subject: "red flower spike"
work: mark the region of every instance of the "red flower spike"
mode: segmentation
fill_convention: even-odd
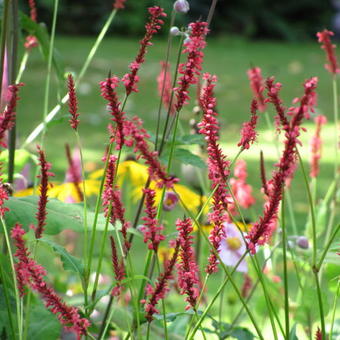
[[[164,22],[160,19],[163,17],[166,17],[166,15],[161,7],[155,6],[148,9],[150,15],[148,23],[145,25],[146,31],[144,38],[140,42],[140,48],[135,60],[129,65],[130,73],[125,74],[122,79],[126,89],[126,94],[129,95],[133,92],[138,92],[137,84],[139,80],[139,76],[137,74],[142,64],[145,60],[145,56],[147,51],[147,47],[152,45],[151,40],[154,34],[157,34]]]
[[[315,335],[315,340],[323,340],[322,333],[319,327],[318,328]]]
[[[14,256],[18,258],[19,262],[15,264],[15,268],[17,277],[19,290],[22,296],[24,293],[24,286],[29,286],[40,294],[45,303],[46,308],[56,315],[60,323],[66,328],[77,333],[77,339],[80,340],[82,335],[86,335],[90,323],[86,318],[81,318],[77,308],[69,306],[64,302],[62,300],[52,288],[47,285],[43,278],[46,274],[46,270],[34,260],[29,257],[29,253],[26,247],[23,237],[25,233],[21,225],[16,224],[11,232],[11,236],[17,249]]]
[[[68,76],[67,84],[68,82],[68,89],[69,101],[68,99],[69,112],[71,115],[71,119],[69,120],[71,127],[76,131],[78,126],[79,122],[78,116],[79,118],[78,107],[77,98],[76,94],[74,81],[73,77],[70,73]]]
[[[172,272],[176,262],[178,255],[180,245],[180,241],[176,239],[175,250],[170,260],[166,265],[163,272],[159,275],[156,281],[155,287],[148,285],[146,288],[146,292],[150,297],[147,302],[145,306],[145,310],[146,314],[145,316],[149,323],[153,320],[153,315],[159,312],[156,307],[159,301],[165,298],[166,294],[169,290],[168,282],[172,277]]]
[[[80,187],[80,183],[82,182],[81,171],[81,169],[78,169],[77,165],[76,165],[72,156],[69,144],[66,143],[65,146],[66,151],[66,155],[68,162],[69,166],[66,177],[66,181],[69,182],[73,183],[79,199],[81,201],[85,200],[84,199],[83,193]],[[67,177],[69,178],[67,181]]]
[[[125,136],[126,134],[124,130],[124,124],[126,119],[125,117],[125,113],[121,111],[120,107],[121,103],[119,102],[116,90],[120,81],[119,78],[114,76],[108,78],[104,81],[100,82],[101,96],[108,101],[108,109],[112,117],[112,121],[116,122],[116,128],[115,132],[114,139],[116,143],[116,150],[120,150],[125,142]]]
[[[182,52],[188,54],[186,62],[179,65],[178,72],[183,75],[178,79],[178,87],[174,89],[176,92],[177,102],[174,107],[178,113],[184,105],[187,104],[189,99],[190,99],[188,94],[190,85],[197,83],[197,79],[200,74],[202,64],[204,55],[202,51],[206,47],[205,37],[209,31],[207,22],[196,22],[189,25],[191,32],[189,37],[184,44],[185,48]]]
[[[304,82],[304,88],[305,92],[303,96],[300,100],[300,107],[285,128],[285,147],[279,163],[276,165],[278,169],[274,171],[272,179],[268,182],[269,192],[268,200],[265,205],[264,211],[258,222],[256,222],[246,237],[249,241],[248,248],[253,254],[256,252],[256,245],[263,245],[269,240],[275,228],[278,216],[279,205],[282,199],[282,194],[286,180],[291,177],[295,169],[296,157],[296,145],[301,144],[298,138],[300,134],[300,127],[302,120],[305,116],[306,107],[310,100],[314,95],[317,83],[317,78],[314,77]]]
[[[334,34],[333,32],[326,29],[322,30],[324,31],[316,33],[318,40],[318,42],[322,44],[321,48],[325,50],[328,63],[329,64],[325,64],[325,68],[331,73],[335,75],[336,74],[340,72],[340,69],[338,65],[337,60],[335,53],[335,51],[336,45],[332,44],[330,39]]]
[[[121,195],[120,191],[116,185],[114,185],[114,181],[116,168],[116,163],[117,157],[111,154],[108,164],[103,194],[102,195],[103,205],[106,217],[108,215],[110,204],[111,206],[111,212],[110,221],[112,225],[118,220],[120,221],[122,226],[121,231],[123,237],[124,243],[124,250],[126,254],[132,246],[128,240],[127,230],[130,226],[130,222],[126,221],[125,216],[125,210],[122,203],[121,199]]]
[[[5,136],[6,131],[8,131],[12,129],[15,124],[16,111],[16,107],[17,103],[20,98],[19,98],[18,94],[20,87],[24,85],[23,83],[18,83],[20,84],[10,85],[8,88],[10,98],[8,104],[3,112],[0,116],[0,146],[6,148],[7,146],[5,142],[3,140]]]
[[[35,0],[28,0],[28,2],[30,10],[30,17],[32,21],[37,22],[37,10]]]
[[[250,86],[252,90],[254,98],[257,102],[258,104],[258,108],[260,112],[265,112],[266,110],[266,104],[263,92],[265,87],[261,72],[261,69],[258,67],[253,67],[247,71],[248,77],[250,82]]]
[[[169,109],[170,105],[171,98],[172,86],[170,70],[170,64],[162,61],[160,62],[161,66],[161,70],[157,78],[158,89],[158,93],[165,107],[165,108]],[[173,103],[170,111],[170,115],[174,113],[174,106]]]
[[[192,247],[193,241],[192,243],[193,236],[190,235],[193,230],[191,219],[187,218],[183,220],[177,219],[176,226],[179,233],[178,236],[180,244],[179,261],[177,265],[178,275],[178,285],[181,290],[179,294],[187,294],[186,300],[189,304],[185,309],[195,308],[196,303],[199,295],[199,288],[200,284],[198,274],[199,269],[195,259],[194,251]]]
[[[125,271],[124,264],[123,260],[119,261],[117,253],[117,251],[114,239],[111,235],[110,240],[112,256],[112,260],[114,275],[116,281],[116,285],[112,290],[111,294],[116,297],[120,296],[121,292],[123,288],[121,285],[121,281],[124,280],[125,276]]]
[[[35,235],[36,239],[41,238],[44,230],[44,226],[46,225],[46,219],[47,213],[46,208],[48,200],[48,196],[47,191],[48,191],[49,183],[48,178],[54,176],[54,173],[50,172],[51,164],[46,161],[46,157],[45,152],[41,150],[40,146],[36,146],[39,154],[40,175],[36,176],[40,179],[40,193],[38,205],[38,210],[36,214],[36,218],[38,223],[35,229]]]
[[[25,48],[29,51],[33,48],[38,46],[38,41],[36,37],[32,35],[28,35],[26,38],[24,45]],[[28,2],[30,10],[30,17],[32,21],[37,22],[37,10],[35,0],[28,0]]]
[[[126,0],[115,0],[114,5],[113,3],[113,7],[117,10],[126,8],[125,7],[125,4]]]
[[[238,142],[238,146],[242,146],[243,149],[248,149],[250,148],[250,144],[253,144],[256,140],[257,134],[256,130],[257,118],[258,120],[257,112],[258,104],[257,106],[257,101],[254,99],[251,104],[251,118],[249,122],[244,123],[241,131],[241,139],[239,143]]]
[[[145,196],[145,207],[146,207],[145,211],[146,215],[141,219],[144,221],[143,226],[141,229],[144,235],[144,243],[149,242],[148,248],[153,250],[157,253],[158,246],[161,241],[165,239],[165,235],[162,235],[163,227],[162,225],[158,225],[158,221],[156,217],[157,215],[157,209],[155,203],[155,196],[156,192],[151,189],[143,189]]]

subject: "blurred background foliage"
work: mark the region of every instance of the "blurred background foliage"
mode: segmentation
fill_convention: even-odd
[[[335,14],[336,1],[322,0],[287,0],[283,1],[261,0],[245,0],[231,1],[219,0],[212,25],[212,33],[217,34],[228,33],[242,35],[248,38],[258,38],[281,39],[291,41],[298,41],[314,37],[315,32],[324,28],[325,24],[329,26]],[[58,33],[77,35],[89,35],[97,33],[111,10],[113,1],[109,0],[96,1],[90,0],[62,0],[60,6],[58,28]],[[159,4],[169,13],[173,0],[128,0],[126,4],[126,10],[122,11],[116,21],[113,29],[120,34],[131,35],[143,33],[147,6]],[[180,19],[184,24],[207,16],[211,0],[190,0],[191,11]],[[52,15],[53,0],[37,0],[38,9],[40,21],[45,22],[49,28]],[[24,3],[22,8],[27,14],[27,8]]]

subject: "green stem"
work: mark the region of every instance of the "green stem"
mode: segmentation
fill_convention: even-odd
[[[15,82],[15,83],[19,83],[21,80],[23,73],[24,72],[26,68],[29,55],[28,51],[26,50],[21,60],[17,76]]]
[[[338,155],[339,139],[338,134],[339,136],[338,125],[338,99],[337,80],[336,75],[334,75],[333,80],[333,95],[334,115],[334,123],[335,127],[334,131],[335,137],[335,154],[334,171],[334,175],[335,179],[337,177],[338,163]]]
[[[9,5],[10,1],[8,0],[4,0],[3,5],[3,15],[2,19],[1,36],[1,44],[0,49],[1,47],[0,56],[0,95],[2,92],[2,80],[4,77],[4,73],[3,75],[4,69],[4,63],[6,51],[6,44],[8,33],[8,29],[9,9]]]
[[[334,299],[333,309],[332,314],[330,328],[329,335],[329,339],[331,340],[332,338],[334,324],[337,307],[337,302],[340,292],[340,278],[338,278],[338,281],[336,293]]]
[[[6,224],[2,216],[0,218],[3,228],[5,240],[6,245],[8,250],[8,254],[10,262],[12,273],[13,282],[15,293],[16,306],[17,318],[18,328],[19,340],[23,339],[22,338],[22,331],[20,315],[21,317],[20,305],[21,307],[20,301],[19,292],[17,284],[16,274],[12,252]]]
[[[283,191],[282,195],[281,216],[282,241],[283,259],[283,263],[284,269],[283,267],[284,287],[284,295],[285,317],[285,331],[286,337],[288,337],[290,333],[289,316],[289,293],[288,284],[287,263],[287,237],[286,233],[285,212],[285,196]]]

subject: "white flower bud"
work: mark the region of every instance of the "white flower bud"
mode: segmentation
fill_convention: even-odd
[[[188,1],[184,0],[176,0],[174,4],[174,9],[176,12],[183,13],[187,13],[189,11],[190,7]]]
[[[176,36],[180,34],[180,31],[178,27],[174,26],[170,28],[170,33],[172,36]]]

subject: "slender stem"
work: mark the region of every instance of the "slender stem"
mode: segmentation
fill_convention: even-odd
[[[224,295],[225,287],[224,287],[221,292],[220,296],[219,311],[219,322],[220,331],[219,333],[221,338],[222,328],[222,317],[224,301]],[[226,278],[226,276],[225,276],[222,281],[222,284]]]
[[[321,325],[322,339],[326,339],[326,335],[325,318],[323,304],[321,289],[317,270],[313,269],[313,272],[315,281],[317,288],[316,290],[318,299],[319,308]]]
[[[339,276],[338,281],[336,293],[334,299],[333,309],[331,319],[329,335],[329,339],[331,340],[332,338],[334,324],[337,307],[337,302],[340,292],[340,278]]]
[[[43,148],[44,142],[44,140],[46,132],[46,119],[48,112],[49,103],[50,89],[51,80],[52,66],[54,46],[56,27],[57,18],[58,12],[59,0],[54,0],[54,5],[51,32],[49,50],[48,55],[47,74],[45,88],[44,102],[43,115],[43,127],[41,139],[41,145]]]
[[[290,332],[289,317],[289,293],[288,284],[287,263],[287,241],[285,217],[285,196],[283,191],[282,195],[281,216],[281,220],[282,240],[283,260],[283,264],[284,290],[284,294],[285,316],[285,332],[286,336],[288,336]]]
[[[0,49],[1,47],[0,54],[0,95],[2,92],[2,81],[4,77],[4,65],[6,50],[6,44],[8,33],[8,29],[9,9],[9,5],[10,1],[8,0],[4,0],[3,5],[3,14],[1,32],[1,44]]]
[[[7,246],[9,259],[12,272],[13,283],[15,292],[16,307],[17,317],[18,328],[19,340],[23,339],[22,338],[22,333],[21,322],[20,315],[21,317],[20,305],[21,307],[19,293],[17,282],[13,256],[9,238],[6,224],[3,218],[4,217],[0,217],[1,223],[3,227],[4,234],[6,246]]]
[[[208,26],[209,24],[209,27],[212,20],[216,5],[218,0],[212,0],[212,1],[209,11],[207,19]]]
[[[105,336],[106,330],[108,326],[107,326],[110,322],[109,314],[112,318],[111,312],[111,308],[113,303],[114,298],[112,294],[110,294],[109,302],[105,311],[104,318],[103,316],[102,324],[100,330],[98,334],[98,339],[102,339],[103,336]],[[109,321],[108,319],[109,317]]]
[[[339,144],[338,117],[338,99],[337,80],[336,75],[334,75],[333,80],[333,95],[334,115],[334,123],[335,127],[334,131],[335,137],[334,135],[335,141],[335,154],[334,171],[334,175],[335,179],[337,177],[338,167],[338,152]]]
[[[75,86],[77,87],[82,78],[86,72],[96,53],[116,14],[117,10],[113,10],[104,25],[93,46],[90,51],[82,68],[75,80]],[[45,120],[39,124],[35,128],[26,139],[21,147],[23,148],[35,140],[40,134],[44,130],[44,125],[52,120],[60,110],[62,106],[67,102],[69,97],[67,93],[61,100],[59,104],[54,107],[45,118]]]
[[[19,83],[20,82],[24,71],[25,71],[29,55],[28,51],[26,50],[21,60],[17,76],[15,82],[15,83]]]

